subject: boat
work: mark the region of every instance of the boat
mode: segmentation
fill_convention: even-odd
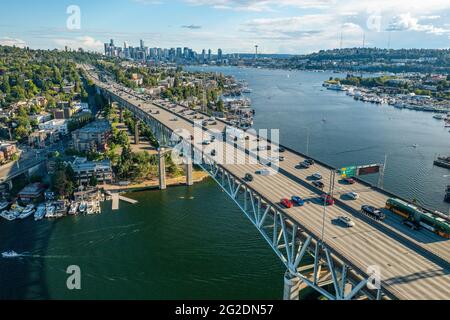
[[[34,217],[35,217],[35,221],[42,220],[44,217],[46,213],[46,209],[45,205],[40,205],[35,212]]]
[[[0,211],[3,211],[4,210],[9,206],[9,202],[5,201],[4,201],[0,203]]]
[[[75,203],[72,203],[68,212],[69,215],[76,215],[78,212],[78,206],[79,206],[77,202],[73,202]]]
[[[433,118],[439,120],[443,120],[444,118],[445,117],[441,114],[440,114],[433,115]]]
[[[13,213],[7,210],[2,212],[1,211],[0,216],[3,218],[9,221],[13,221],[17,219],[16,215]]]
[[[446,157],[439,157],[434,161],[434,165],[437,166],[445,168],[450,169],[450,156]]]
[[[450,185],[448,185],[446,190],[445,201],[450,203]]]
[[[89,202],[87,205],[87,215],[92,215],[96,213],[95,211],[94,204],[95,203]]]
[[[12,251],[3,252],[2,254],[2,258],[17,258],[21,256],[20,254],[16,253],[17,252],[10,250]]]
[[[26,207],[18,217],[18,218],[23,219],[25,219],[32,215],[34,212],[34,205],[32,204],[30,204],[26,206]]]
[[[83,202],[80,203],[79,208],[79,212],[83,214],[86,213],[87,207],[87,203],[83,201]]]
[[[412,147],[414,148],[418,148],[419,145],[417,144],[413,144]]]
[[[45,217],[48,218],[55,218],[55,207],[50,205],[46,207],[46,213]]]

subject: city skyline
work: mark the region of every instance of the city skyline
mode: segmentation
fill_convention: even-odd
[[[56,4],[45,0],[38,4],[27,0],[22,0],[14,3],[3,4],[4,11],[11,13],[3,18],[0,27],[0,44],[45,49],[81,48],[91,51],[104,52],[103,44],[113,37],[117,43],[139,44],[141,39],[150,47],[170,48],[175,47],[189,47],[198,52],[210,48],[220,48],[227,53],[253,53],[257,44],[261,54],[268,53],[304,54],[315,51],[342,47],[421,48],[448,48],[450,33],[450,2],[439,0],[429,1],[425,4],[418,0],[389,2],[382,0],[383,4],[375,7],[368,1],[346,1],[322,0],[318,1],[302,0],[263,1],[249,0],[190,0],[166,1],[140,0],[119,0],[107,5],[99,1],[60,1]],[[67,29],[67,21],[73,12],[67,10],[73,4],[80,9],[80,28]],[[24,11],[24,6],[30,9]]]

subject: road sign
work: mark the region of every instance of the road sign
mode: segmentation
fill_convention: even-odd
[[[351,177],[355,177],[357,174],[358,167],[354,166],[350,166],[350,167],[343,168],[339,170],[339,172],[343,178]]]
[[[371,165],[358,167],[358,176],[365,175],[375,174],[380,172],[381,170],[381,165],[377,164],[373,164],[375,165]]]

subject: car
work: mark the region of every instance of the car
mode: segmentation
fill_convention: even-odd
[[[291,199],[291,201],[299,206],[303,206],[305,203],[305,201],[301,198],[297,196],[293,196]]]
[[[248,173],[247,173],[244,178],[244,180],[246,180],[248,182],[252,182],[254,179],[252,175]]]
[[[421,229],[421,226],[417,223],[413,221],[411,221],[407,219],[406,219],[402,221],[402,224],[406,226],[415,231],[417,231]]]
[[[315,161],[312,159],[306,159],[305,158],[304,163],[307,163],[311,166],[315,164]]]
[[[318,172],[317,172],[313,174],[312,177],[317,180],[321,180],[323,179],[322,175]]]
[[[212,143],[208,140],[204,140],[202,143],[202,145],[206,145],[204,146],[209,145]]]
[[[313,181],[312,184],[316,187],[320,189],[323,189],[324,188],[324,184],[320,181]]]
[[[346,197],[351,199],[352,200],[358,200],[359,198],[359,194],[355,192],[350,192],[346,194]]]
[[[285,161],[285,157],[284,156],[280,156],[279,159],[280,163],[281,162]]]
[[[355,226],[355,224],[352,220],[351,218],[344,216],[340,216],[339,218],[338,216],[338,221],[344,224],[346,227],[351,228]]]
[[[385,215],[385,214],[381,212],[382,211],[372,206],[367,205],[363,205],[361,208],[361,213],[375,219],[376,220],[384,220],[386,216]]]
[[[303,162],[299,164],[299,167],[305,169],[309,169],[310,167],[310,165],[308,163],[304,162]]]
[[[345,178],[343,181],[347,184],[352,185],[356,183],[355,179],[353,178]]]
[[[327,205],[331,206],[335,204],[335,200],[334,199],[331,195],[327,194],[323,194],[322,196],[321,194],[321,198],[323,202]]]
[[[283,153],[287,151],[286,150],[284,147],[280,147],[278,150],[279,153]]]
[[[281,205],[288,209],[293,207],[293,203],[288,199],[282,199],[280,203],[281,203]]]
[[[276,171],[272,170],[274,169],[265,168],[263,169],[257,170],[255,173],[262,176],[270,176],[276,174]]]
[[[216,150],[212,150],[211,152],[211,156],[215,157],[217,153],[216,154]]]

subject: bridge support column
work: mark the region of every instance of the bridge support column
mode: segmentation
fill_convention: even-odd
[[[122,123],[124,122],[123,111],[124,111],[122,107],[120,107],[119,115],[120,121],[119,119],[120,123]]]
[[[288,271],[286,271],[284,278],[284,289],[283,300],[287,301],[294,300],[299,300],[299,293],[301,288],[301,284],[302,282],[298,277],[294,276]]]
[[[140,136],[139,125],[139,121],[136,121],[135,126],[135,143],[137,146],[140,142]]]
[[[164,190],[167,189],[166,180],[166,169],[165,162],[164,149],[159,148],[161,149],[158,150],[159,170],[159,186],[160,190]]]
[[[186,185],[188,186],[192,186],[194,184],[193,179],[193,166],[192,161],[190,161],[185,165],[186,175]]]

